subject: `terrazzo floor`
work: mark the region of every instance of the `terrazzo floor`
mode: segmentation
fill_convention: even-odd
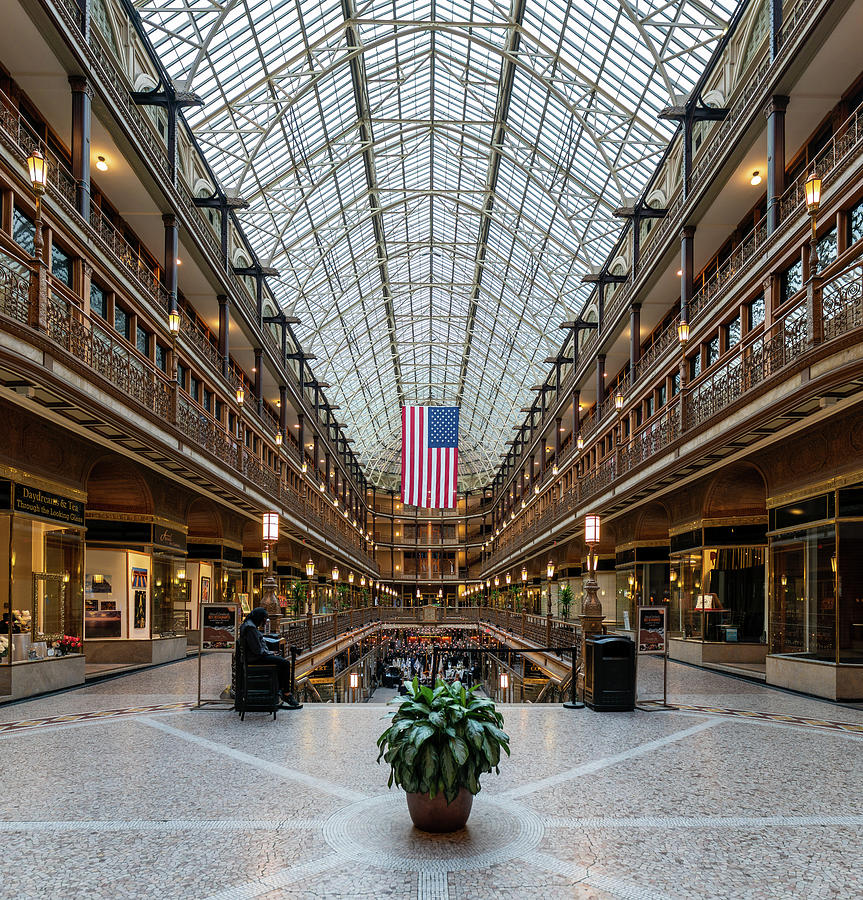
[[[231,711],[189,709],[196,696],[196,661],[189,660],[0,709],[0,741],[6,785],[0,796],[0,897],[149,898],[452,898],[645,898],[863,898],[863,711],[784,693],[719,674],[670,664],[669,699],[681,709],[614,713],[566,710],[558,706],[504,706],[513,752],[497,776],[486,776],[467,829],[451,836],[429,836],[413,830],[401,792],[386,790],[386,769],[375,764],[375,744],[386,710],[381,704],[313,705],[277,717],[249,713],[243,723]],[[217,697],[229,675],[229,658],[215,654],[204,659],[204,697]],[[640,696],[660,695],[661,665],[649,659],[640,672]]]

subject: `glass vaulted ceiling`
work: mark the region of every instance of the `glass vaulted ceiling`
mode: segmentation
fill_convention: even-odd
[[[544,358],[557,353],[562,338],[558,323],[575,317],[588,296],[580,276],[605,260],[622,227],[611,211],[641,191],[674,129],[657,112],[691,90],[735,9],[737,0],[513,0],[512,5],[448,0],[135,0],[142,22],[179,89],[195,91],[206,103],[186,115],[224,190],[251,203],[238,216],[261,262],[280,271],[270,284],[284,310],[303,320],[297,331],[306,352],[316,354],[315,375],[328,383],[372,483],[390,483],[400,464],[400,406],[411,403],[460,404],[461,488],[480,486],[494,473],[535,383],[548,373]]]

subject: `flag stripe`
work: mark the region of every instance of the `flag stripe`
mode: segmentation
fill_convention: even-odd
[[[451,508],[457,505],[458,439],[458,407],[432,407],[408,406],[402,408],[401,489],[401,499],[405,504],[429,508]]]

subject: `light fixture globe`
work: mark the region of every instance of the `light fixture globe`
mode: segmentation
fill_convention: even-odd
[[[578,451],[582,450],[584,446],[584,440],[582,436],[578,434],[576,442],[576,447]]]
[[[308,580],[309,579],[313,578],[315,574],[315,565],[312,559],[309,559],[305,565],[305,569]]]
[[[505,580],[508,587],[511,583],[511,574],[507,571],[505,578]]]
[[[48,172],[47,160],[39,150],[34,150],[27,159],[28,170],[32,188],[37,195],[43,194],[47,188]]]
[[[690,324],[686,321],[681,321],[678,326],[678,337],[679,343],[683,346],[687,345],[690,335]]]
[[[279,516],[277,512],[265,512],[262,516],[262,538],[264,542],[275,542],[278,540]]]
[[[337,583],[338,582],[340,574],[338,566],[333,566],[331,574],[333,583]]]
[[[244,404],[245,396],[245,392],[244,387],[241,383],[237,388],[236,393],[236,401],[238,405],[242,406]]]
[[[521,578],[522,582],[526,582],[528,579],[528,574],[526,566],[523,566],[522,570],[521,571]]]
[[[601,531],[601,519],[599,515],[592,514],[585,516],[585,542],[590,545],[595,545],[600,543]]]
[[[179,311],[176,308],[170,311],[168,318],[168,326],[169,332],[172,338],[175,338],[179,335],[181,326],[181,319]]]
[[[547,576],[548,580],[552,580],[554,576],[555,568],[555,564],[550,558],[547,564]]]
[[[822,180],[813,169],[809,177],[806,181],[804,186],[807,209],[810,214],[816,213],[820,205],[822,184]]]

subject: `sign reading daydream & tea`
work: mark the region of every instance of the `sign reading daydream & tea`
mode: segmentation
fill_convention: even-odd
[[[15,482],[13,499],[14,511],[28,514],[53,521],[79,526],[84,526],[84,504],[80,501]]]

